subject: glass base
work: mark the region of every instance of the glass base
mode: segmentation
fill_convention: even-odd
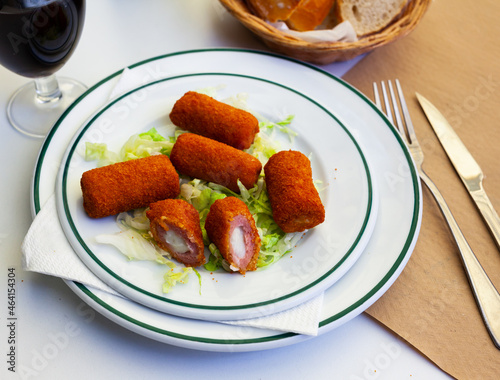
[[[35,86],[34,82],[28,83],[17,90],[11,97],[7,106],[7,115],[10,122],[13,127],[20,132],[31,137],[44,138],[65,110],[82,94],[87,90],[86,86],[80,82],[70,78],[59,78],[58,76],[57,80],[62,95],[54,100],[48,101],[44,101],[38,98],[35,90]]]

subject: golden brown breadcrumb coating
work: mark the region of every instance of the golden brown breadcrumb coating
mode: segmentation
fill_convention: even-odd
[[[93,218],[100,218],[137,208],[150,206],[149,204],[163,199],[177,197],[180,191],[179,176],[167,156],[163,155],[156,155],[148,157],[131,160],[93,169],[83,173],[81,179],[81,186],[83,197],[83,206],[88,215]]]
[[[246,188],[251,188],[256,182],[262,169],[262,165],[258,159],[251,155],[245,152],[234,148],[230,146],[202,136],[190,133],[184,133],[177,138],[170,155],[171,162],[179,173],[225,186],[231,190],[239,193],[239,189],[237,185],[238,178]]]
[[[226,144],[238,149],[248,149],[253,142],[255,137],[259,130],[259,124],[257,119],[250,113],[218,101],[206,95],[191,91],[183,95],[175,104],[170,114],[171,121],[177,126],[183,129],[215,140]]]
[[[170,253],[172,257],[187,266],[196,267],[205,264],[204,246],[202,233],[200,223],[199,214],[192,204],[180,199],[166,199],[151,204],[149,209],[146,214],[150,221],[150,230],[155,240],[160,247]],[[186,243],[187,249],[183,252],[178,251],[166,237],[166,231],[172,231]]]
[[[247,271],[255,271],[260,250],[261,242],[255,222],[245,203],[236,197],[227,197],[215,201],[212,205],[206,219],[205,228],[210,241],[215,244],[226,261],[243,275]],[[234,251],[230,243],[232,231],[239,227],[243,229],[244,243],[246,251],[244,257],[239,257]]]
[[[314,227],[323,222],[325,218],[325,211],[317,190],[313,183],[311,165],[309,159],[301,152],[289,150],[279,152],[273,155],[266,164],[264,168],[266,186],[273,213],[273,218],[280,228],[285,232],[300,232]]]

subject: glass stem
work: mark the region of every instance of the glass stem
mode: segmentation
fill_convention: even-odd
[[[60,89],[55,75],[51,75],[47,77],[39,78],[35,79],[35,83],[36,97],[39,102],[43,103],[56,102],[62,97],[62,93]]]

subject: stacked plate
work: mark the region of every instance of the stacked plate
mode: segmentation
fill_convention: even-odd
[[[380,297],[399,275],[410,256],[417,239],[421,218],[421,200],[419,183],[410,155],[397,133],[370,101],[343,81],[307,64],[261,52],[220,49],[184,52],[158,57],[133,65],[127,69],[128,83],[120,82],[122,71],[103,79],[73,104],[57,123],[44,143],[35,170],[33,193],[33,212],[37,212],[55,190],[60,221],[67,237],[78,256],[95,275],[123,296],[119,297],[72,282],[66,282],[84,301],[115,322],[141,334],[174,345],[206,350],[227,351],[243,351],[267,349],[291,344],[306,339],[304,335],[223,324],[215,321],[252,318],[287,310],[324,292],[324,301],[319,328],[320,334],[339,326],[363,311]],[[291,256],[286,256],[266,270],[249,273],[245,276],[201,270],[202,293],[196,280],[177,287],[167,295],[161,293],[162,269],[153,263],[129,262],[113,248],[96,244],[94,239],[97,234],[118,232],[114,217],[91,221],[83,211],[79,184],[82,173],[96,166],[84,160],[81,154],[85,142],[104,142],[115,152],[132,135],[155,127],[160,130],[174,101],[188,91],[217,86],[221,98],[243,93],[247,95],[249,109],[274,122],[277,115],[295,115],[292,126],[298,134],[291,147],[310,156],[314,177],[325,185],[321,195],[326,211],[325,222],[305,234]],[[118,97],[110,97],[118,84],[122,89]]]

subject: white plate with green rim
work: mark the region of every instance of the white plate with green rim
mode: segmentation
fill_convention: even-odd
[[[420,184],[410,155],[398,134],[387,120],[366,97],[341,80],[313,66],[267,53],[245,50],[223,49],[212,49],[181,52],[154,58],[129,67],[137,76],[157,80],[170,76],[199,72],[216,71],[257,77],[285,84],[315,99],[337,116],[356,138],[371,165],[373,179],[379,191],[379,210],[373,235],[363,253],[350,270],[338,281],[324,292],[324,302],[319,324],[319,335],[323,334],[345,323],[365,310],[383,295],[400,274],[410,257],[415,245],[420,228],[422,207]],[[183,318],[153,310],[135,302],[84,286],[67,280],[69,287],[87,303],[108,318],[137,333],[165,343],[194,349],[229,352],[263,350],[294,344],[311,337],[301,335]],[[71,106],[55,126],[43,144],[35,169],[32,196],[32,207],[34,216],[54,192],[57,173],[66,148],[76,132],[107,100],[120,75],[120,71],[104,79],[93,87]]]
[[[293,307],[318,295],[342,277],[359,257],[368,243],[375,226],[378,202],[368,163],[359,145],[349,131],[335,116],[319,103],[299,91],[267,79],[231,73],[207,72],[171,76],[138,86],[108,103],[86,122],[69,145],[61,166],[56,194],[60,222],[69,241],[80,258],[100,279],[125,297],[159,311],[184,317],[208,320],[223,320],[244,319],[268,315]],[[113,216],[97,220],[88,217],[83,208],[80,181],[83,172],[95,168],[96,163],[84,161],[83,154],[87,142],[105,143],[113,151],[118,151],[131,136],[154,127],[165,136],[173,133],[168,114],[176,100],[186,92],[205,88],[218,88],[216,96],[221,99],[246,94],[248,108],[265,120],[279,122],[288,114],[295,115],[290,127],[298,134],[292,144],[287,135],[277,135],[283,149],[292,148],[310,156],[314,179],[322,182],[320,194],[326,214],[324,223],[306,232],[291,252],[264,270],[247,272],[245,276],[220,270],[215,272],[208,271],[201,267],[197,268],[201,278],[201,288],[194,273],[187,284],[177,285],[167,294],[162,293],[163,276],[169,268],[154,262],[130,261],[113,247],[96,243],[95,236],[102,234],[112,234],[120,231]]]

